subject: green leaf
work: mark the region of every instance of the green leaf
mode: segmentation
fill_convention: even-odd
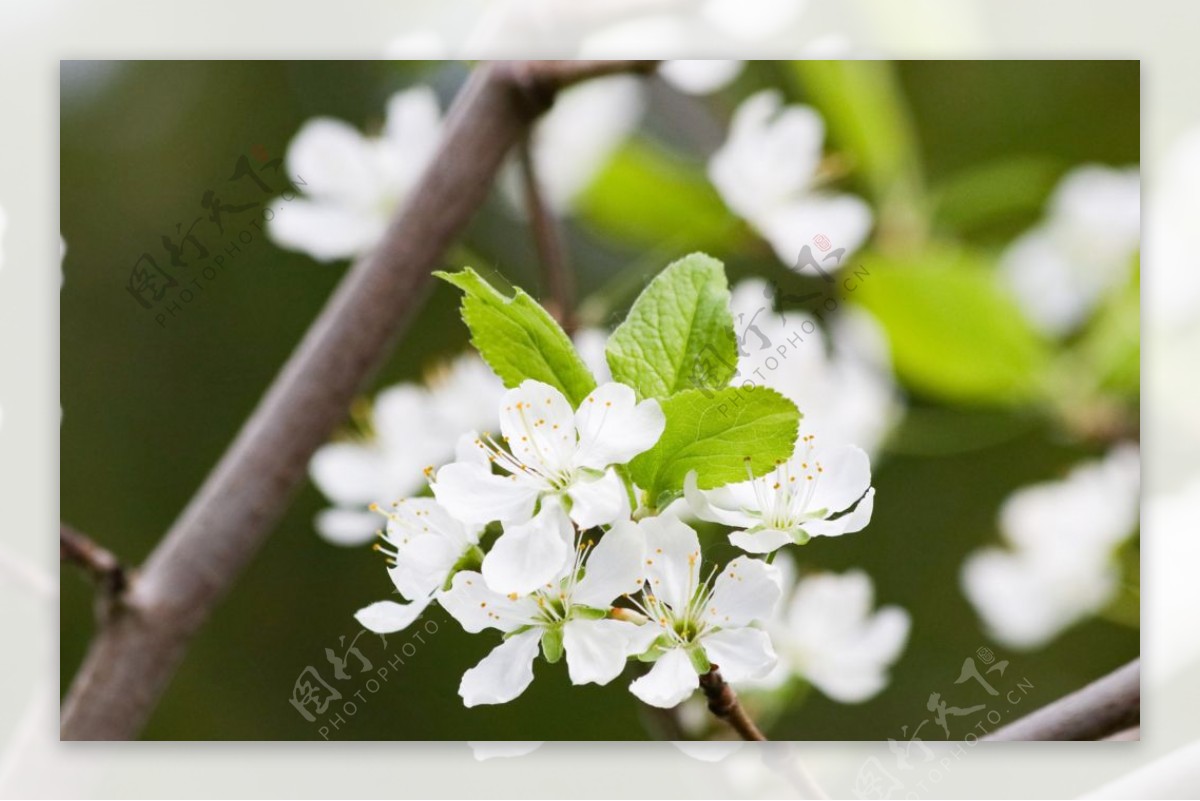
[[[608,340],[606,355],[614,380],[632,386],[641,398],[665,398],[701,383],[705,386],[725,387],[736,371],[737,347],[729,305],[730,297],[723,265],[709,256],[697,252],[672,263],[651,282],[634,303],[626,319]]]
[[[605,234],[644,246],[661,245],[665,240],[686,242],[692,247],[715,248],[733,243],[745,235],[736,218],[730,213],[706,176],[702,164],[687,161],[662,147],[642,138],[633,138],[620,147],[597,178],[577,201],[577,210],[582,218]]]
[[[663,493],[680,492],[689,471],[696,470],[698,487],[708,489],[748,479],[747,464],[755,477],[765,474],[781,460],[787,460],[792,454],[801,416],[794,403],[773,390],[761,387],[746,388],[728,387],[715,392],[696,389],[685,391],[661,402],[666,420],[664,433],[653,448],[635,458],[630,464],[631,475],[656,506]]]
[[[933,192],[934,222],[957,232],[993,231],[997,226],[1032,225],[1041,215],[1047,199],[1063,171],[1057,160],[1047,157],[1021,155],[989,161],[960,170],[938,184]],[[1005,235],[1010,236],[1016,231],[1004,231]]]
[[[1077,345],[1079,354],[1087,365],[1093,381],[1103,388],[1128,396],[1137,396],[1140,391],[1140,281],[1136,272],[1132,279],[1117,292],[1109,296],[1098,310]]]
[[[595,380],[575,350],[570,340],[553,318],[530,296],[518,288],[512,298],[507,298],[469,267],[457,273],[435,272],[437,276],[463,290],[462,315],[472,334],[472,344],[507,387],[514,388],[527,379],[533,379],[557,388],[576,407],[596,386]]]
[[[904,262],[863,254],[851,298],[873,312],[888,333],[897,372],[908,385],[930,396],[952,402],[982,404],[1018,404],[1037,400],[1046,393],[1046,377],[1052,347],[1031,327],[989,266],[971,254],[932,249],[921,254],[920,261]]]

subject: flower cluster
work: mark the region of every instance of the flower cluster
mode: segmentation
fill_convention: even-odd
[[[702,575],[701,550],[696,532],[671,514],[633,521],[630,499],[638,491],[621,476],[621,467],[656,444],[666,423],[657,400],[636,401],[632,388],[610,381],[589,394],[576,410],[556,388],[529,379],[502,397],[499,437],[467,435],[460,441],[456,460],[435,471],[432,482],[433,498],[408,498],[392,505],[379,549],[389,557],[392,582],[407,602],[379,601],[358,612],[359,623],[382,634],[404,629],[435,599],[471,633],[493,628],[505,634],[503,643],[464,676],[459,691],[467,706],[512,701],[533,681],[532,663],[539,652],[551,664],[564,656],[572,682],[606,684],[620,674],[631,656],[653,661],[654,667],[630,687],[646,703],[671,707],[688,696],[712,663],[719,663],[730,681],[765,676],[777,659],[766,632],[750,625],[766,618],[779,598],[781,583],[776,567],[745,556]],[[479,542],[488,523],[500,523],[501,531],[484,554]]]
[[[707,404],[699,390],[683,391],[660,400],[615,379],[596,386],[581,356],[552,353],[544,360],[576,359],[594,388],[572,404],[567,382],[525,378],[498,398],[495,430],[462,434],[448,463],[426,471],[432,496],[416,495],[375,510],[388,519],[376,547],[389,559],[389,575],[402,601],[377,601],[355,614],[361,624],[378,634],[401,631],[437,602],[470,633],[500,632],[500,644],[463,676],[458,691],[467,706],[505,703],[520,696],[534,679],[534,661],[565,662],[571,682],[604,684],[617,679],[630,661],[650,664],[628,686],[646,704],[670,708],[689,698],[709,671],[718,667],[726,682],[764,682],[780,663],[773,637],[787,645],[788,669],[798,660],[792,634],[798,625],[775,621],[788,579],[770,560],[781,547],[863,529],[870,519],[874,495],[867,453],[851,445],[818,445],[816,435],[794,423],[800,417],[792,403],[768,390],[775,415],[764,414],[761,421],[735,420],[702,441],[685,425],[690,448],[719,446],[743,427],[761,424],[756,434],[767,441],[794,421],[773,463],[714,451],[712,463],[742,465],[745,481],[714,482],[712,464],[671,450],[680,433],[667,428],[683,414],[672,401]],[[728,542],[748,553],[720,566],[703,558],[700,535],[684,519],[693,517],[726,526]],[[677,458],[687,469],[677,489],[660,492],[651,464]],[[614,373],[622,368],[617,334],[605,345]],[[512,347],[480,338],[481,350]],[[713,404],[699,411],[712,421]],[[668,274],[695,264],[668,266]]]

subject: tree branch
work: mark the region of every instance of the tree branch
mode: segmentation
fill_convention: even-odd
[[[140,732],[194,635],[264,541],[302,480],[310,457],[340,421],[355,394],[412,319],[427,288],[431,271],[485,198],[503,158],[562,87],[597,75],[651,69],[654,62],[620,61],[490,62],[475,71],[451,108],[436,156],[377,247],[351,267],[226,453],[149,558],[125,597],[125,614],[113,617],[94,640],[62,706],[62,739],[132,739]]]
[[[574,332],[575,325],[574,287],[567,265],[565,249],[557,221],[546,202],[533,159],[530,138],[527,134],[518,147],[520,173],[529,221],[542,268],[543,282],[549,295],[547,305],[551,313],[569,335]]]
[[[1099,740],[1140,724],[1140,660],[1135,660],[1116,671],[982,738],[989,741],[1066,741]]]
[[[713,714],[729,723],[745,741],[766,741],[767,739],[750,718],[741,705],[733,688],[726,683],[719,671],[719,666],[714,664],[708,672],[700,677],[700,686],[708,701],[708,707]]]

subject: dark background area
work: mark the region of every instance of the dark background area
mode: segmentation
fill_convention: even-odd
[[[336,115],[361,128],[379,125],[387,96],[416,81],[432,81],[447,103],[466,72],[466,67],[380,62],[155,62],[111,66],[64,62],[61,127],[61,226],[68,248],[61,302],[61,518],[92,535],[131,564],[144,560],[216,462],[346,269],[278,249],[256,230],[220,275],[163,327],[124,290],[130,268],[145,250],[161,254],[160,238],[199,213],[202,193],[226,182],[237,159],[259,148],[281,157],[292,135],[312,115]],[[909,415],[874,464],[878,502],[871,527],[856,536],[812,542],[795,556],[823,569],[865,568],[875,582],[878,602],[901,604],[913,615],[912,635],[886,690],[866,704],[843,706],[812,692],[770,731],[775,739],[884,739],[927,718],[925,700],[935,690],[954,702],[961,662],[985,645],[1011,661],[1003,686],[1030,681],[1029,708],[1052,700],[1137,656],[1139,631],[1100,619],[1081,624],[1038,652],[1013,654],[988,641],[958,585],[958,570],[969,551],[997,540],[996,509],[1013,489],[1058,475],[1094,450],[1065,438],[1040,418],[1015,409],[942,408],[933,400],[913,395]],[[352,612],[392,590],[379,557],[366,549],[339,549],[318,539],[310,522],[325,500],[307,483],[252,565],[198,636],[144,733],[148,739],[317,739],[319,731],[288,703],[296,676],[308,665],[326,668],[324,651],[357,632]],[[968,171],[1003,160],[1027,165],[1023,189],[1043,200],[1066,168],[1089,160],[1124,166],[1139,161],[1137,62],[913,62],[894,67],[914,123],[930,194]],[[562,665],[536,664],[536,681],[519,700],[502,706],[464,709],[456,693],[460,675],[496,644],[493,637],[467,635],[439,609],[431,611],[439,629],[418,642],[411,631],[382,639],[366,633],[357,643],[377,668],[396,656],[404,661],[375,694],[357,677],[350,685],[366,698],[333,736],[339,739],[626,739],[650,736],[638,702],[625,690],[634,670],[605,687],[571,687]],[[425,368],[464,349],[468,335],[457,315],[455,290],[440,284],[369,389],[419,377]],[[484,264],[537,295],[538,274],[526,226],[495,197],[465,237]],[[646,254],[577,219],[569,223],[569,248],[583,295],[606,285],[618,268]],[[82,660],[93,625],[91,591],[84,578],[64,569],[61,620],[61,674],[64,690]],[[1016,205],[984,226],[962,227],[955,234],[982,247],[995,247],[1038,219],[1038,209]],[[778,276],[779,264],[761,248],[721,253],[732,276]],[[671,105],[654,105],[642,130],[670,130]],[[739,85],[770,84],[776,77],[770,64],[753,64]],[[742,90],[706,101],[709,113],[726,116]],[[929,445],[932,422],[953,448]],[[659,268],[693,247],[665,248]],[[210,236],[204,243],[214,252],[229,243]]]

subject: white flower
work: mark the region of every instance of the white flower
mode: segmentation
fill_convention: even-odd
[[[673,707],[685,700],[699,685],[699,675],[715,665],[727,681],[736,682],[765,675],[777,660],[767,633],[750,625],[769,616],[781,593],[778,570],[765,562],[745,557],[736,558],[717,574],[716,568],[701,581],[700,547],[695,531],[674,517],[657,517],[641,520],[637,525],[646,536],[645,567],[647,587],[639,609],[648,619],[639,632],[639,644],[656,659],[650,672],[631,683],[630,690],[645,703],[664,708]]]
[[[433,498],[410,498],[396,502],[386,514],[388,520],[386,530],[381,536],[384,542],[375,547],[388,556],[393,565],[387,570],[397,590],[409,603],[403,604],[388,600],[374,603],[358,611],[354,617],[366,628],[380,634],[392,633],[406,628],[424,611],[446,584],[455,570],[470,559],[477,566],[483,553],[477,548],[482,527],[469,527],[452,518]]]
[[[741,73],[745,62],[738,60],[705,59],[707,60],[665,60],[659,68],[659,75],[678,90],[687,94],[698,95],[710,94],[730,84]]]
[[[762,279],[746,279],[733,286],[730,305],[739,342],[738,374],[732,383],[737,385],[747,380],[776,390],[796,403],[804,414],[804,427],[825,441],[851,443],[864,449],[869,454],[874,454],[903,411],[893,376],[887,337],[870,314],[858,308],[844,308],[825,332],[810,315],[798,311],[774,312],[774,291]]]
[[[685,494],[695,514],[702,519],[741,529],[728,535],[731,543],[751,553],[769,553],[787,544],[804,544],[813,536],[837,536],[862,530],[870,521],[874,502],[869,460],[865,452],[855,446],[817,447],[815,434],[799,436],[794,456],[764,476],[706,491],[698,490],[694,471],[685,480]]]
[[[444,462],[455,454],[453,445],[464,433],[474,430],[496,430],[495,408],[504,390],[500,380],[475,355],[464,355],[430,374],[428,387],[407,383],[386,389],[377,396],[369,417],[359,422],[366,430],[360,439],[334,442],[319,448],[309,463],[310,478],[334,506],[319,513],[315,522],[318,533],[333,544],[358,545],[371,541],[378,526],[378,516],[366,510],[370,503],[385,506],[394,499],[415,494],[424,488],[428,466]]]
[[[594,547],[585,542],[576,549],[576,554],[552,581],[528,595],[500,594],[490,589],[478,572],[457,572],[450,589],[440,597],[440,603],[468,632],[477,633],[489,627],[506,633],[505,641],[464,675],[458,691],[467,707],[508,702],[520,695],[533,680],[532,664],[540,648],[547,661],[555,662],[565,654],[569,676],[573,684],[607,684],[624,670],[638,626],[606,617],[614,598],[637,591],[643,581],[644,542],[635,525],[624,520],[603,535]]]
[[[268,234],[281,247],[302,251],[323,262],[355,256],[370,250],[382,236],[397,206],[409,196],[436,150],[442,122],[436,96],[429,87],[416,87],[396,94],[388,101],[385,127],[381,137],[367,137],[343,121],[325,117],[308,120],[290,143],[286,157],[288,174],[305,196],[275,202],[276,216],[268,223]]]
[[[888,682],[888,669],[898,658],[907,640],[911,622],[909,614],[900,607],[888,606],[873,612],[873,585],[868,575],[859,569],[840,574],[822,573],[806,576],[795,584],[795,567],[785,553],[776,563],[783,577],[784,595],[779,614],[769,619],[767,628],[780,659],[775,671],[750,686],[777,687],[791,675],[798,675],[832,699],[842,703],[858,703],[868,700],[882,690]]]
[[[560,567],[551,557],[559,551],[562,531],[571,529],[563,508],[581,529],[608,524],[629,513],[628,491],[623,481],[613,469],[654,445],[665,427],[665,418],[656,400],[637,402],[633,389],[619,383],[605,383],[592,392],[575,412],[557,388],[529,379],[503,396],[499,416],[505,448],[489,437],[481,437],[476,444],[505,475],[498,475],[477,461],[459,461],[439,469],[433,487],[434,495],[454,515],[467,523],[503,522],[506,528],[484,561],[483,573],[493,591],[525,593],[551,579]],[[534,517],[540,501],[542,510]]]
[[[530,144],[534,170],[543,198],[552,211],[560,215],[569,211],[577,196],[589,186],[620,144],[636,127],[644,110],[644,88],[638,78],[627,75],[614,75],[580,83],[560,93],[551,108],[535,125]],[[514,208],[525,208],[524,193],[518,173],[511,167],[501,176],[501,186]]]
[[[1112,557],[1116,548],[1133,534],[1138,525],[1139,457],[1136,446],[1124,445],[1116,448],[1103,460],[1078,466],[1064,479],[1023,488],[1012,495],[1001,508],[999,525],[1010,549],[985,548],[968,557],[961,574],[963,590],[995,639],[1013,648],[1035,648],[1045,644],[1078,621],[1101,610],[1117,592],[1120,572]]]
[[[1044,331],[1055,336],[1069,333],[1084,321],[1105,294],[1129,279],[1140,236],[1140,181],[1137,169],[1114,169],[1093,165],[1072,170],[1061,182],[1050,199],[1048,216],[1042,223],[1016,240],[1001,257],[1001,272],[1029,320]]]
[[[844,252],[842,261],[863,243],[871,227],[872,215],[868,206],[858,197],[821,191],[818,186],[825,126],[816,111],[806,106],[784,106],[780,93],[768,90],[755,94],[743,102],[735,112],[728,139],[712,157],[708,167],[709,176],[730,209],[748,221],[771,244],[780,260],[789,266],[796,262],[803,248],[823,236]],[[828,269],[836,269],[837,265],[828,263]]]

